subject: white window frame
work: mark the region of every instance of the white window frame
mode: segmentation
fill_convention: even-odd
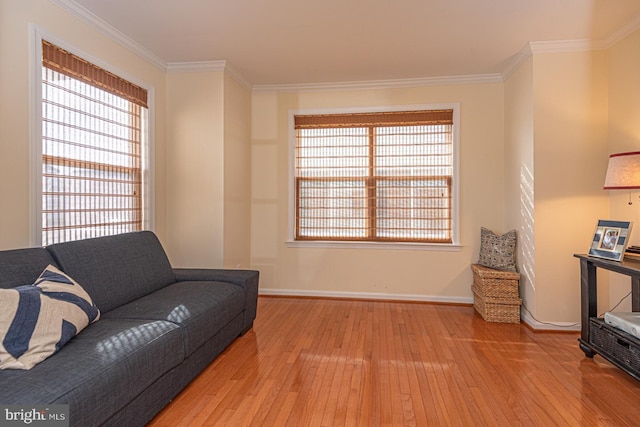
[[[462,247],[460,241],[459,183],[460,145],[460,103],[438,103],[429,104],[385,106],[354,108],[304,109],[293,109],[288,111],[289,148],[288,146],[289,161],[288,168],[289,172],[288,201],[288,234],[286,242],[287,247],[296,248],[351,248],[374,249],[396,249],[450,251],[460,251]],[[295,158],[296,136],[294,116],[302,115],[396,112],[403,111],[434,110],[444,110],[453,109],[453,147],[452,220],[452,243],[379,242],[329,241],[318,240],[308,241],[295,240],[296,211],[295,186]]]
[[[31,62],[29,79],[31,96],[30,109],[30,177],[30,242],[32,246],[42,246],[42,95],[42,40],[44,39],[86,60],[147,90],[148,99],[147,120],[147,130],[142,162],[143,198],[143,215],[142,230],[155,230],[155,169],[154,165],[155,153],[155,92],[152,86],[83,51],[50,33],[31,23],[30,28],[30,54]]]

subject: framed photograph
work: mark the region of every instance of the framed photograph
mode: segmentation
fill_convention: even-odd
[[[627,221],[598,220],[597,226],[593,238],[589,252],[590,256],[598,257],[618,261],[622,260],[627,246],[630,235],[632,223]]]

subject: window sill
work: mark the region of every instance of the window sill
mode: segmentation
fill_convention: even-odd
[[[457,244],[416,243],[390,242],[355,242],[347,241],[343,242],[339,241],[298,241],[288,240],[285,242],[288,248],[322,248],[327,249],[331,248],[340,249],[369,249],[392,250],[417,250],[454,252],[461,251],[463,245]]]

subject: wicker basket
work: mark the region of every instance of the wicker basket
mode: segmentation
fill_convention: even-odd
[[[486,322],[513,323],[520,323],[520,308],[522,301],[519,297],[515,298],[500,298],[484,296],[474,284],[472,288],[474,296],[474,308],[482,317]]]
[[[520,275],[516,272],[502,271],[493,269],[476,264],[471,265],[473,273],[473,283],[479,293],[486,297],[511,299],[515,299],[519,298],[519,292],[518,288]]]
[[[636,378],[640,378],[640,339],[607,324],[602,319],[594,318],[590,318],[589,343],[601,350],[607,355],[609,359],[626,371],[631,373]]]

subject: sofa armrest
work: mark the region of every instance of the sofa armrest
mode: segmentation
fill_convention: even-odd
[[[243,333],[247,332],[252,326],[256,316],[259,276],[259,272],[254,270],[213,269],[187,268],[174,268],[173,270],[177,282],[190,281],[214,281],[231,283],[242,287],[245,292],[245,307],[243,325]]]

